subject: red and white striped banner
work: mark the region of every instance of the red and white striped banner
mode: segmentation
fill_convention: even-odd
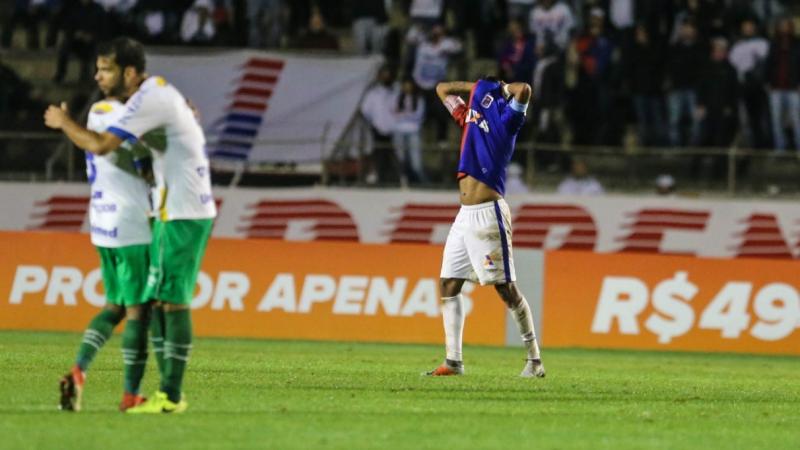
[[[208,141],[208,153],[212,159],[269,163],[319,163],[322,157],[330,154],[357,110],[362,95],[373,80],[381,61],[376,57],[314,57],[243,50],[186,55],[148,53],[148,72],[164,77],[197,106]]]
[[[751,257],[790,259],[800,257],[800,210],[792,202],[676,199],[640,196],[571,197],[532,194],[508,197],[512,211],[515,248],[582,250],[604,253],[635,252],[726,258]],[[367,243],[443,243],[459,207],[456,193],[421,191],[304,188],[298,189],[219,189],[214,190],[219,212],[213,234],[220,237],[281,239],[289,241],[349,241]],[[0,216],[0,230],[34,230],[87,231],[87,185],[1,183],[0,188],[0,209],[14,212]]]

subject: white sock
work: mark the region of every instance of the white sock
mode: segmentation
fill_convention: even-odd
[[[528,359],[540,359],[540,352],[536,338],[533,320],[533,316],[530,310],[527,300],[523,297],[519,305],[515,308],[510,310],[518,326],[522,340],[528,352]]]
[[[441,302],[442,314],[446,340],[446,358],[453,361],[462,361],[462,341],[465,318],[463,308],[462,294],[452,297],[445,297],[441,298]]]

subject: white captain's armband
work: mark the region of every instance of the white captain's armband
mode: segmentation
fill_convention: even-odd
[[[515,111],[525,114],[526,114],[528,103],[524,103],[524,104],[517,101],[516,98],[512,98],[510,102],[509,103],[509,107]]]

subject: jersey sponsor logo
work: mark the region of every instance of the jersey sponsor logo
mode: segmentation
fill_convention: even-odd
[[[96,203],[92,202],[91,205],[92,210],[97,213],[111,213],[117,211],[117,205],[113,203]]]
[[[93,191],[91,195],[91,198],[94,199],[102,199],[103,197],[103,191],[99,190],[97,191]]]
[[[91,233],[97,235],[114,239],[118,237],[118,230],[117,226],[112,229],[106,229],[98,226],[92,225],[90,229]]]
[[[488,123],[481,114],[473,109],[469,109],[466,117],[465,124],[473,123],[477,125],[480,129],[486,133],[489,133],[490,131]]]
[[[481,102],[481,106],[485,109],[489,108],[493,102],[494,100],[493,96],[492,95],[487,93],[483,98]]]
[[[113,107],[114,108],[112,104],[107,102],[100,102],[96,104],[92,110],[92,113],[100,115],[108,113],[113,111]]]

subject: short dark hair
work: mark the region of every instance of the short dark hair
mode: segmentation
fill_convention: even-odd
[[[123,70],[127,67],[133,67],[138,73],[144,73],[146,66],[144,48],[141,43],[131,38],[125,37],[119,37],[101,44],[98,49],[98,56],[113,57],[115,62]]]

